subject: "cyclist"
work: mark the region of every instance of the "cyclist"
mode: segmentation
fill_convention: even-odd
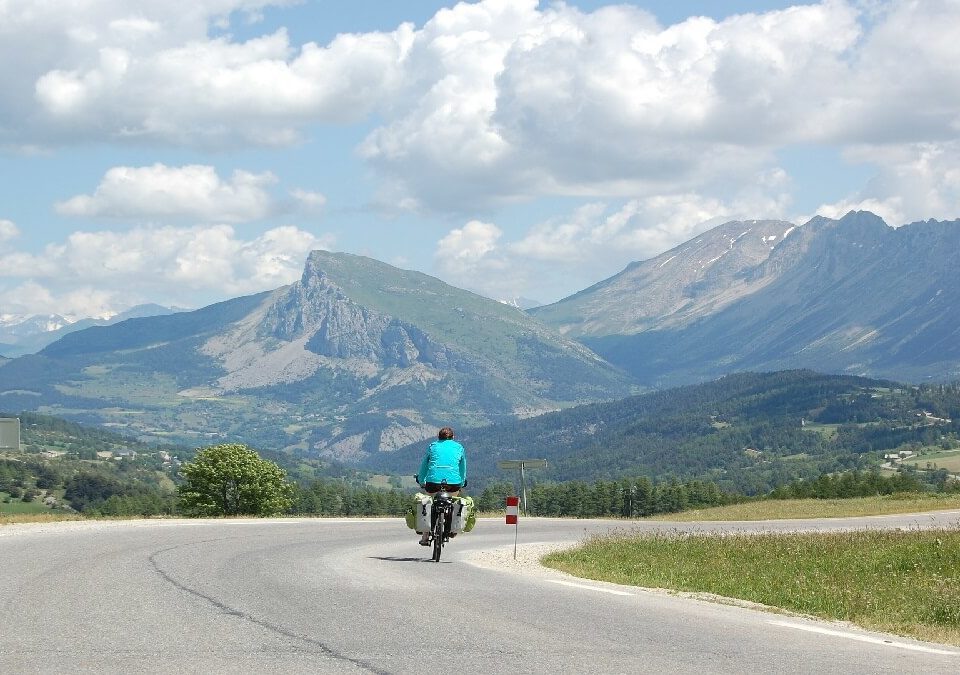
[[[455,435],[454,430],[450,427],[442,427],[438,433],[438,440],[432,442],[422,460],[417,476],[417,481],[425,490],[428,494],[433,495],[442,490],[441,483],[445,480],[447,493],[456,494],[466,483],[466,466],[465,451],[462,445],[454,439]],[[421,546],[430,546],[429,532],[424,532],[420,541]]]

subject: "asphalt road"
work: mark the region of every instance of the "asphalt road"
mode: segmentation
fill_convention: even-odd
[[[442,562],[434,563],[400,519],[318,520],[139,521],[0,527],[0,673],[411,673],[428,671],[483,673],[960,673],[960,649],[918,642],[844,626],[632,588],[579,580],[512,561],[514,530],[498,520],[481,520],[474,532],[460,536],[445,549]],[[956,525],[960,512],[920,516],[730,524],[641,523],[641,529],[771,530]],[[581,539],[588,533],[635,526],[608,521],[521,519],[520,559],[528,546]]]

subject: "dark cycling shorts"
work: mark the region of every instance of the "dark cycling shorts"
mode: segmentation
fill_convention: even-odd
[[[427,493],[433,494],[444,490],[440,483],[426,482],[423,486]],[[447,484],[446,489],[449,492],[455,492],[461,489],[461,484]]]

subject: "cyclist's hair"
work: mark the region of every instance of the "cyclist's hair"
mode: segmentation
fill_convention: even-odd
[[[455,435],[454,430],[450,427],[444,427],[439,430],[438,437],[439,440],[448,440],[453,439]]]

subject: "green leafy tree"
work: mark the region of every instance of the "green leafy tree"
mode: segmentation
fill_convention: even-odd
[[[198,516],[243,515],[270,516],[288,511],[292,507],[293,486],[287,482],[285,471],[273,462],[263,459],[252,449],[242,444],[222,444],[201,449],[192,462],[185,463],[180,470],[186,481],[179,489],[180,505],[185,513]]]

